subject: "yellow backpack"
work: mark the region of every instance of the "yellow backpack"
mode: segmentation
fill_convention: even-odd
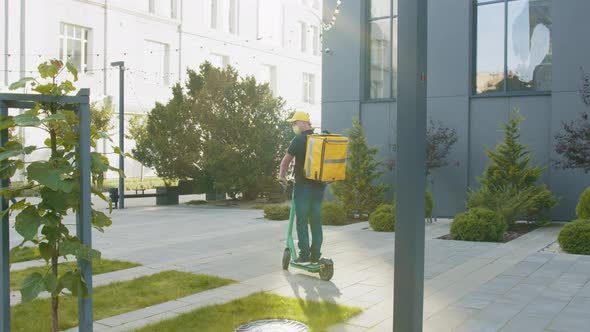
[[[314,134],[307,137],[307,143],[306,156],[304,166],[304,176],[308,179],[323,182],[332,182],[345,180],[346,174],[347,151],[348,145],[348,138],[341,135],[333,134],[326,134],[318,135]]]

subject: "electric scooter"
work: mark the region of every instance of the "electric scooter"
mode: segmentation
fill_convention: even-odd
[[[334,271],[333,260],[326,258],[321,258],[318,263],[306,265],[299,264],[295,262],[297,260],[297,256],[292,234],[293,232],[293,227],[295,216],[295,201],[293,196],[291,201],[291,205],[287,238],[287,248],[284,250],[282,262],[282,266],[284,270],[288,270],[289,266],[309,272],[314,273],[319,273],[320,278],[325,281],[329,281],[333,277]]]

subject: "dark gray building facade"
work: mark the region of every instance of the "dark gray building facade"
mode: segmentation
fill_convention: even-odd
[[[476,178],[481,175],[488,161],[485,146],[494,147],[501,139],[500,125],[507,121],[513,109],[518,108],[525,119],[521,126],[521,138],[535,154],[534,162],[548,167],[541,179],[561,200],[552,217],[557,220],[573,219],[578,196],[590,183],[590,175],[581,171],[556,169],[551,162],[559,158],[554,151],[554,135],[561,130],[562,122],[578,119],[582,112],[589,111],[582,102],[579,92],[582,72],[590,73],[590,0],[429,0],[428,16],[428,117],[456,130],[459,138],[449,157],[450,164],[433,172],[431,188],[435,199],[435,216],[450,217],[463,210],[467,190],[478,186]],[[369,143],[380,148],[379,156],[387,170],[382,180],[393,184],[395,179],[396,101],[396,42],[397,0],[344,0],[335,26],[323,34],[322,128],[334,132],[340,132],[350,127],[353,118],[360,118]],[[336,2],[327,0],[324,4],[324,13],[332,13]]]

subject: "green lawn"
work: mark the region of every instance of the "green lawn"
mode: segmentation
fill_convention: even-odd
[[[141,277],[130,281],[120,282],[94,288],[94,319],[98,320],[136,310],[204,291],[233,283],[233,280],[223,279],[211,276],[174,271],[166,271],[151,276]],[[33,332],[50,331],[51,323],[51,304],[50,299],[39,299],[29,303],[25,303],[12,307],[12,331],[29,331]],[[59,326],[61,330],[77,326],[77,298],[64,296],[60,298],[60,321]]]
[[[27,261],[39,259],[40,255],[39,254],[35,252],[35,248],[31,247],[16,247],[10,250],[10,264],[14,263]]]
[[[93,274],[96,275],[140,266],[141,264],[134,263],[116,260],[101,259],[93,262]],[[27,276],[35,272],[37,272],[44,275],[49,268],[48,266],[41,266],[37,267],[33,267],[21,270],[13,271],[10,274],[10,286],[11,290],[15,290],[19,289],[22,282]],[[78,264],[74,261],[59,264],[60,275],[69,270],[74,270]]]
[[[328,327],[344,321],[361,312],[362,309],[338,305],[331,302],[316,302],[284,297],[267,293],[257,293],[250,296],[224,304],[208,306],[180,316],[176,318],[168,320],[137,330],[141,332],[181,331],[218,332],[233,332],[238,326],[255,320],[266,319],[289,319],[303,322],[309,326],[311,331],[319,332],[326,331]]]
[[[160,178],[156,177],[144,177],[142,182],[140,178],[124,178],[125,186],[126,190],[145,189],[154,189],[158,186],[165,186],[164,180]],[[103,184],[103,190],[108,192],[108,188],[118,188],[119,183],[119,179],[118,178],[114,179],[106,179]],[[171,184],[173,185],[177,185],[176,181]]]

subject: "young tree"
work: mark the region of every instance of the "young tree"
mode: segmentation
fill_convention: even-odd
[[[516,197],[525,197],[519,193],[526,192],[533,202],[527,205],[526,211],[521,211],[519,216],[523,216],[525,212],[529,219],[537,220],[546,218],[548,213],[557,203],[556,197],[549,191],[545,185],[538,185],[537,183],[545,169],[537,165],[531,166],[530,164],[533,158],[532,152],[528,150],[526,145],[520,142],[520,124],[524,119],[516,108],[511,114],[508,123],[502,125],[505,139],[493,149],[487,148],[486,153],[489,159],[489,163],[482,176],[478,181],[482,186],[481,190],[493,195],[497,193],[498,195],[507,193],[512,194]]]
[[[589,117],[587,112],[583,112],[577,121],[571,121],[567,123],[562,122],[562,131],[555,135],[556,144],[555,149],[556,153],[560,155],[562,159],[555,162],[555,166],[562,169],[581,169],[586,173],[590,172],[590,124]],[[590,76],[582,70],[582,74],[580,90],[580,94],[582,101],[586,107],[590,107]]]
[[[430,125],[427,129],[427,135],[426,139],[427,147],[426,155],[427,159],[427,171],[429,174],[435,169],[443,167],[448,165],[448,155],[449,155],[453,145],[457,142],[458,138],[456,131],[454,128],[445,127],[441,121],[435,122],[431,119],[430,121]]]
[[[384,172],[380,169],[382,165],[381,161],[374,160],[379,149],[369,147],[367,140],[363,133],[362,127],[358,119],[354,119],[352,128],[346,131],[349,137],[347,168],[346,180],[332,184],[331,187],[334,194],[343,205],[349,215],[357,212],[360,216],[371,213],[384,201],[384,194],[389,187],[384,184],[375,184]]]
[[[288,143],[284,130],[285,122],[284,100],[273,97],[268,84],[258,84],[253,77],[240,78],[235,69],[228,66],[224,69],[219,69],[206,62],[200,66],[199,71],[188,70],[188,78],[185,91],[178,84],[173,89],[173,98],[165,105],[158,104],[147,116],[146,133],[138,140],[134,154],[136,158],[147,166],[154,167],[159,176],[166,178],[203,180],[210,179],[216,192],[226,192],[235,198],[240,192],[246,197],[255,197],[264,184],[272,183],[276,177],[278,163]]]
[[[106,133],[114,128],[114,126],[111,122],[114,113],[112,101],[108,96],[102,99],[104,100],[92,102],[90,105],[91,119],[91,124],[95,127],[97,131],[104,132]]]
[[[53,332],[59,331],[59,297],[64,289],[68,289],[73,296],[87,296],[88,290],[84,279],[79,269],[69,270],[64,273],[59,272],[59,257],[71,256],[88,261],[100,257],[100,252],[84,245],[76,236],[71,234],[62,220],[69,214],[78,210],[80,203],[80,178],[78,116],[72,111],[62,109],[63,105],[56,103],[37,103],[34,108],[16,116],[8,116],[0,119],[0,128],[33,127],[45,131],[48,137],[43,147],[25,146],[18,142],[10,140],[0,150],[0,177],[7,180],[14,175],[17,170],[25,170],[27,182],[24,186],[17,188],[3,188],[0,194],[7,198],[19,197],[23,190],[39,189],[41,201],[24,199],[10,206],[9,210],[2,213],[17,213],[15,219],[15,229],[24,239],[23,243],[30,242],[36,245],[40,254],[50,267],[45,274],[33,273],[24,280],[20,290],[24,302],[33,300],[43,291],[50,292],[53,322],[52,327]],[[70,80],[58,81],[57,77],[68,71],[77,81],[77,70],[69,63],[64,64],[58,60],[52,60],[38,65],[41,81],[31,78],[25,78],[11,85],[11,89],[23,88],[29,84],[35,92],[55,96],[65,96],[77,90]],[[100,190],[102,183],[102,174],[108,170],[118,170],[110,166],[107,158],[96,152],[91,152],[91,175],[95,186],[92,190],[93,194],[108,202]],[[50,151],[50,157],[46,160],[31,161],[27,167],[18,157],[41,149]],[[92,210],[92,226],[101,231],[112,223],[110,217],[99,211]],[[92,125],[90,142],[94,146],[97,139],[108,137],[105,133],[98,132]]]

